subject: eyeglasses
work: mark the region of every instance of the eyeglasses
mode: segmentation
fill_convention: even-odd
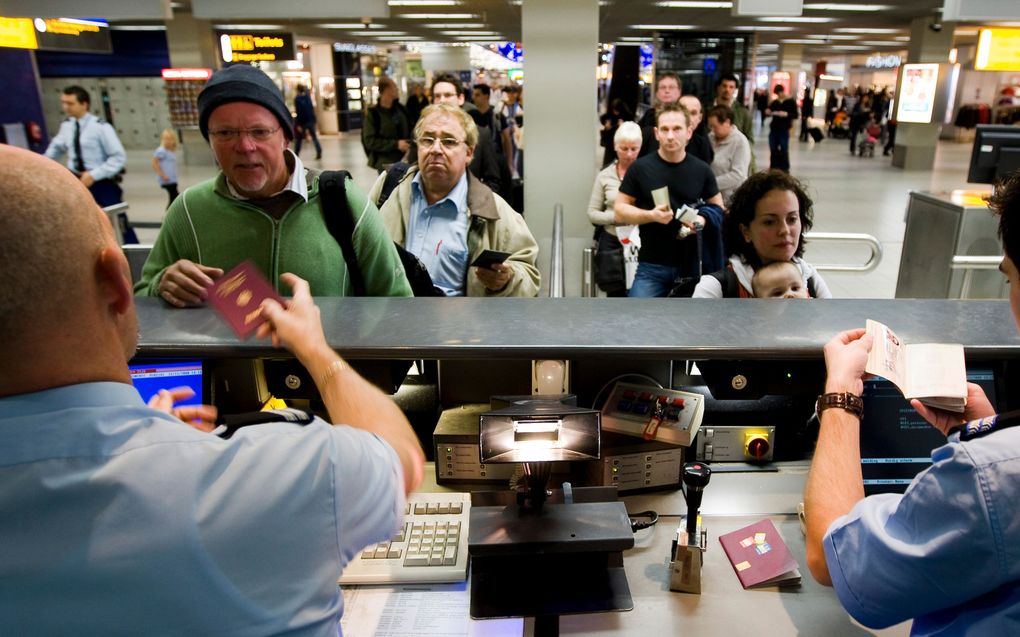
[[[277,127],[272,129],[266,128],[236,129],[225,129],[214,131],[209,131],[209,135],[214,141],[222,143],[228,143],[236,141],[243,133],[256,142],[263,142],[268,140],[281,128]]]
[[[451,137],[445,137],[439,138],[431,136],[422,136],[416,140],[420,148],[431,149],[437,141],[439,142],[444,149],[449,150],[456,149],[464,141]]]

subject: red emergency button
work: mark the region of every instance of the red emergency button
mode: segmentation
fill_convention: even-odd
[[[683,409],[684,405],[685,402],[683,398],[675,398],[672,402],[673,406]]]
[[[639,399],[646,402],[652,400],[652,394],[648,392],[642,392],[640,395]]]

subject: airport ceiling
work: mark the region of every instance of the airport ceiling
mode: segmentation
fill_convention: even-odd
[[[758,57],[771,58],[783,41],[803,45],[805,58],[872,52],[898,52],[907,48],[912,19],[926,17],[940,26],[942,0],[805,0],[801,17],[765,17],[733,16],[728,0],[600,0],[599,36],[600,42],[626,44],[651,43],[657,33],[673,31],[694,34],[742,33],[757,35]],[[382,45],[421,44],[433,42],[476,42],[480,44],[521,40],[521,0],[389,0],[389,18],[363,18],[260,20],[238,15],[229,22],[251,28],[255,25],[278,28],[296,33],[299,41],[336,41]],[[958,41],[976,40],[976,30],[957,25]],[[175,1],[171,5],[177,10],[188,9],[191,0]],[[294,5],[298,16],[302,5],[299,1]]]

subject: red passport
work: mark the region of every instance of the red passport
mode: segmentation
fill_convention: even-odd
[[[281,305],[285,305],[284,299],[276,293],[273,287],[251,261],[245,261],[213,283],[208,289],[208,302],[242,339],[248,338],[266,319],[262,316],[260,307],[263,300],[269,298],[277,300]]]
[[[766,519],[719,537],[720,542],[744,589],[776,585],[783,586],[800,584],[801,578],[797,562],[782,539],[771,520]]]

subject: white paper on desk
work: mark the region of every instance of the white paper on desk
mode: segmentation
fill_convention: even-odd
[[[466,583],[431,585],[407,585],[391,587],[365,586],[343,586],[344,612],[340,622],[342,634],[347,637],[520,637],[523,633],[523,619],[472,620],[469,615],[469,594]]]

